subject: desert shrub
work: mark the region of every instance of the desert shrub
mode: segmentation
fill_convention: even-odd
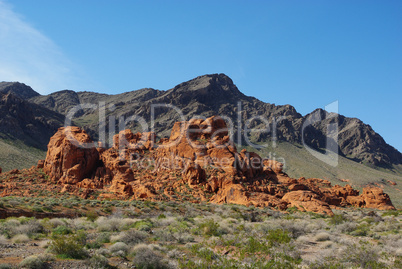
[[[69,226],[70,227],[74,230],[76,231],[81,230],[88,230],[93,228],[93,223],[85,218],[78,218],[70,221]]]
[[[267,233],[266,238],[271,246],[288,243],[291,241],[291,238],[288,231],[280,229],[275,229],[277,230],[271,230]]]
[[[330,234],[329,234],[325,232],[321,232],[315,235],[315,240],[318,241],[326,241],[330,239]]]
[[[185,254],[177,249],[173,249],[171,250],[167,253],[167,255],[168,257],[173,259],[177,259],[182,258]]]
[[[368,233],[370,229],[370,224],[364,221],[358,225],[357,226],[355,230],[350,232],[351,235],[356,236],[366,236]]]
[[[15,233],[17,234],[21,233],[26,234],[29,236],[31,236],[38,233],[42,233],[44,231],[44,227],[38,221],[34,219],[30,219],[25,223],[17,227],[16,226]]]
[[[35,269],[46,268],[46,263],[50,261],[54,261],[55,260],[54,256],[47,253],[43,253],[45,254],[35,255],[33,255],[26,258],[18,265],[23,268]]]
[[[119,231],[122,220],[121,218],[113,218],[99,217],[95,222],[97,226],[98,231],[103,232],[108,232]]]
[[[189,233],[185,232],[180,232],[182,233],[175,233],[174,236],[178,243],[183,244],[183,243],[192,242],[194,241],[194,237]]]
[[[64,225],[60,225],[53,229],[52,234],[55,235],[64,235],[71,234],[73,233],[71,229],[68,227]]]
[[[347,248],[344,254],[344,261],[351,263],[362,268],[384,268],[386,264],[384,264],[379,261],[380,257],[380,249],[370,243],[361,241],[359,245],[353,244]]]
[[[95,251],[95,255],[100,255],[106,257],[110,257],[111,255],[111,251],[110,253],[109,249],[103,248],[99,248],[99,249]]]
[[[54,219],[50,219],[49,222],[52,228],[56,228],[56,227],[64,225],[65,227],[66,223],[66,222],[61,219],[55,218]]]
[[[13,243],[25,243],[30,241],[29,237],[25,234],[20,234],[16,235],[11,239]]]
[[[176,240],[176,238],[172,233],[171,231],[163,229],[159,229],[159,230],[154,231],[153,235],[154,235],[155,240],[165,242],[171,242]]]
[[[147,231],[147,232],[151,230],[154,226],[153,222],[149,219],[145,220],[143,220],[135,222],[133,226],[135,228],[139,230],[140,231]]]
[[[109,250],[113,256],[118,256],[125,257],[127,254],[129,248],[126,243],[120,242],[116,242],[116,243],[110,246],[109,249]]]
[[[217,223],[212,219],[208,219],[198,225],[199,228],[203,235],[210,236],[218,236],[219,234],[218,232],[219,224]]]
[[[133,252],[135,255],[133,260],[133,264],[134,266],[135,264],[136,268],[144,269],[149,268],[160,269],[169,268],[167,264],[163,260],[163,258],[161,254],[153,250],[149,247],[143,244],[141,244],[133,248]]]
[[[135,230],[136,229],[131,229],[122,233],[122,242],[123,242],[129,245],[133,245],[141,243],[147,240],[148,234],[144,232]]]
[[[24,259],[19,265],[20,267],[25,268],[34,269],[38,269],[45,268],[45,262],[37,256],[35,254]]]
[[[333,225],[337,225],[341,224],[347,220],[345,216],[338,214],[336,214],[332,216],[329,220],[329,224]]]
[[[176,222],[176,218],[172,217],[167,217],[165,218],[157,219],[156,224],[155,222],[155,226],[160,227],[165,227],[170,225],[175,222]]]
[[[202,247],[198,249],[197,248],[196,252],[195,252],[197,256],[209,262],[219,259],[219,256],[212,250],[208,248]]]
[[[101,255],[93,255],[91,258],[85,261],[86,268],[91,269],[102,269],[111,268],[111,267],[108,260],[105,256]]]
[[[84,248],[85,244],[85,240],[83,239],[83,235],[79,234],[74,234],[70,235],[54,235],[52,240],[49,246],[49,251],[57,255],[62,258],[82,259],[87,257],[87,253]]]
[[[94,238],[86,243],[86,247],[92,249],[98,249],[102,247],[105,243],[109,243],[110,241],[110,233],[105,232],[103,233],[96,234]]]
[[[344,233],[346,234],[351,232],[355,230],[356,230],[357,226],[358,226],[357,223],[353,222],[351,222],[347,221],[340,224],[336,225],[337,226],[333,228],[335,232]]]
[[[242,247],[240,250],[241,253],[243,257],[244,257],[249,254],[254,254],[258,252],[263,253],[268,253],[268,251],[270,248],[270,246],[268,242],[262,241],[259,240],[254,237],[249,237],[244,245],[242,245]]]
[[[221,221],[219,223],[218,233],[223,235],[224,234],[229,234],[234,232],[234,229],[232,229],[236,226],[237,220],[232,218],[228,218]]]
[[[0,235],[0,246],[7,244],[7,239],[4,235]]]
[[[112,236],[111,239],[112,242],[123,242],[128,245],[133,245],[138,244],[143,242],[147,240],[148,235],[146,232],[135,230],[137,229],[131,229],[124,232],[122,232],[115,236]]]
[[[321,227],[319,226],[312,225],[310,221],[304,220],[297,220],[291,219],[293,220],[285,219],[279,219],[281,220],[277,220],[268,222],[264,222],[260,227],[261,231],[265,233],[271,230],[274,230],[281,229],[288,232],[291,237],[296,238],[302,235],[308,234],[309,233],[313,230]]]
[[[383,217],[390,216],[394,216],[394,217],[398,216],[402,214],[402,210],[390,210],[392,211],[387,211],[382,214]]]
[[[14,267],[10,264],[0,264],[0,269],[13,269]]]
[[[88,211],[85,216],[86,216],[87,220],[93,222],[99,217],[98,213],[96,211],[92,210],[90,211]]]

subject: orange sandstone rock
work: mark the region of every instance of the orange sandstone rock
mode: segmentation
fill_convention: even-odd
[[[382,189],[377,187],[367,187],[363,189],[362,198],[363,198],[365,203],[365,207],[370,208],[374,208],[382,210],[395,210],[395,208],[392,203],[388,195],[389,194],[384,193]]]
[[[287,193],[283,196],[282,200],[288,203],[288,208],[293,206],[297,207],[300,211],[309,211],[322,214],[334,215],[331,209],[328,204],[320,200],[320,197],[316,194],[310,191],[298,190],[300,191],[295,191]]]
[[[45,172],[53,182],[58,182],[71,184],[75,184],[87,177],[91,177],[92,173],[96,170],[97,164],[99,160],[99,156],[98,152],[94,146],[91,139],[86,132],[78,127],[61,127],[58,131],[49,141],[47,155],[44,164],[44,170]]]

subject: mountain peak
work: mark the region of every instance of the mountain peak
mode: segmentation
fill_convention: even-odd
[[[17,82],[0,82],[0,92],[7,93],[11,93],[16,96],[23,99],[27,99],[41,95],[35,91],[29,86],[23,83]]]
[[[224,102],[235,103],[242,99],[248,99],[245,95],[241,93],[233,82],[231,78],[224,74],[207,74],[182,83],[176,86],[167,92],[167,94],[172,96],[177,101],[175,102],[184,103],[197,102],[209,105],[214,105],[224,103]]]
[[[209,74],[197,77],[186,82],[180,84],[173,88],[173,92],[178,90],[183,91],[197,91],[202,90],[208,87],[214,88],[214,90],[218,90],[229,91],[237,94],[241,94],[233,82],[231,78],[222,73],[219,74]]]

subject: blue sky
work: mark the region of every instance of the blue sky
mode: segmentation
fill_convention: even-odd
[[[402,1],[168,1],[149,1],[73,0],[65,1],[43,0],[0,0],[0,81],[22,81],[43,94],[65,89],[117,93],[146,87],[167,90],[182,82],[207,73],[224,73],[231,77],[242,92],[266,102],[278,104],[291,104],[303,115],[338,100],[340,114],[361,119],[384,137],[387,142],[402,151],[401,135],[402,131]]]

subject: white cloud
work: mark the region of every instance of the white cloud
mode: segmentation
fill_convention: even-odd
[[[43,94],[59,90],[68,89],[76,90],[80,83],[81,78],[77,76],[77,67],[64,55],[62,51],[51,39],[47,37],[24,20],[23,17],[13,11],[12,7],[4,1],[0,0],[0,81],[19,81],[31,86],[35,90]]]

